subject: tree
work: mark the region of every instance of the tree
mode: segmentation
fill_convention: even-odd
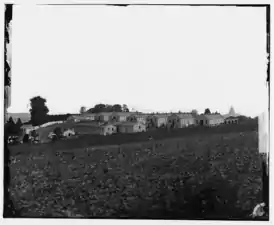
[[[31,122],[33,126],[37,126],[43,124],[47,122],[47,115],[49,111],[48,107],[46,105],[46,99],[43,98],[39,96],[37,96],[30,99],[30,106],[31,106],[30,110],[31,118]]]
[[[86,107],[82,106],[80,109],[80,114],[82,114],[86,112]]]
[[[119,104],[114,104],[112,107],[112,111],[115,112],[122,112],[122,106]]]
[[[22,122],[20,118],[18,118],[16,125],[19,127],[21,127],[23,123]]]
[[[28,143],[29,141],[29,135],[27,134],[25,134],[23,138],[23,143]]]
[[[53,131],[53,132],[57,137],[58,139],[61,138],[62,134],[62,130],[61,127],[56,127]]]
[[[7,135],[8,136],[12,135],[16,133],[16,126],[12,117],[10,117],[6,125],[6,129]]]
[[[104,112],[106,107],[106,105],[101,103],[96,105],[88,111],[91,113],[97,113]]]
[[[211,114],[211,112],[209,108],[206,108],[204,114]]]
[[[21,120],[19,117],[15,125],[16,133],[19,134],[21,130],[21,126],[23,125]]]
[[[122,109],[123,112],[129,112],[128,106],[125,104],[123,104]]]
[[[11,117],[9,117],[8,123],[11,124],[15,124],[13,118]]]
[[[149,118],[148,116],[146,121],[147,127],[148,129],[153,128],[157,128],[157,124],[156,117],[152,116],[149,116]]]

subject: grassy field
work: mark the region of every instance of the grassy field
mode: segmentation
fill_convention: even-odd
[[[118,145],[106,146],[102,145],[97,147],[86,141],[73,140],[66,142],[33,146],[24,145],[11,147],[12,162],[10,167],[12,179],[11,183],[12,197],[17,208],[23,216],[32,217],[78,217],[116,218],[120,217],[129,218],[180,218],[184,219],[201,218],[243,218],[250,214],[254,206],[261,201],[261,166],[258,151],[258,135],[251,129],[240,129],[243,135],[239,135],[239,131],[235,127],[235,132],[205,132],[165,139],[155,138],[157,141],[129,143]]]

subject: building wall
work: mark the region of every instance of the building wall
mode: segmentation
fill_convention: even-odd
[[[217,118],[215,119],[210,119],[209,121],[209,125],[212,126],[216,126],[221,124],[225,121],[223,119]]]
[[[137,124],[127,125],[119,125],[119,128],[118,129],[120,133],[133,133],[146,131],[146,126],[144,124],[140,123],[135,123]]]
[[[105,135],[110,135],[117,132],[117,128],[115,126],[111,125],[106,125],[108,126],[104,126],[102,129],[102,134]]]
[[[134,132],[145,132],[146,130],[146,126],[144,124],[138,123],[136,124],[135,124],[133,128],[134,130]]]
[[[119,127],[119,132],[122,133],[133,133],[134,132],[134,128],[133,127],[135,126],[121,125]]]
[[[99,115],[96,117],[100,120],[98,121],[104,121],[105,122],[109,121],[111,117],[109,116],[111,115]]]
[[[119,121],[122,122],[127,121],[127,116],[122,115],[124,116],[120,115],[119,117]]]
[[[196,124],[196,120],[193,118],[183,118],[185,119],[180,119],[180,127],[186,127],[191,125],[195,125]]]
[[[144,117],[137,117],[137,121],[145,124],[146,122],[146,118]]]
[[[157,127],[161,127],[163,125],[167,125],[168,118],[166,117],[157,117],[156,119],[157,123]]]
[[[238,123],[238,119],[227,119],[223,122],[226,124],[237,124]]]

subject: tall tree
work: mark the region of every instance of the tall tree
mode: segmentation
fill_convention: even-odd
[[[211,112],[209,108],[206,108],[204,114],[210,114]]]
[[[20,127],[21,127],[23,123],[22,122],[20,118],[19,117],[16,123],[17,126]]]
[[[17,128],[15,123],[14,122],[13,118],[11,117],[10,117],[7,123],[6,130],[8,136],[11,135],[15,135],[17,133],[17,129],[15,128]]]
[[[21,120],[19,117],[18,119],[15,126],[16,126],[16,133],[18,133],[19,134],[21,130],[21,126],[23,125]]]
[[[32,125],[35,126],[43,124],[47,122],[47,115],[49,111],[48,107],[46,105],[46,99],[43,98],[39,96],[37,96],[30,99],[30,103],[31,109],[30,107],[31,121]]]
[[[82,114],[86,112],[86,107],[82,106],[80,109],[80,114]]]
[[[101,103],[96,105],[91,109],[88,111],[92,113],[97,113],[104,112],[106,107],[106,105]]]
[[[13,118],[11,117],[9,117],[8,123],[13,124],[15,124]]]

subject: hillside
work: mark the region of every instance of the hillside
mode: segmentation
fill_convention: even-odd
[[[28,122],[30,119],[30,114],[28,113],[8,113],[8,118],[11,117],[13,118],[15,122],[16,122],[18,118],[20,118],[22,122],[23,123]]]

